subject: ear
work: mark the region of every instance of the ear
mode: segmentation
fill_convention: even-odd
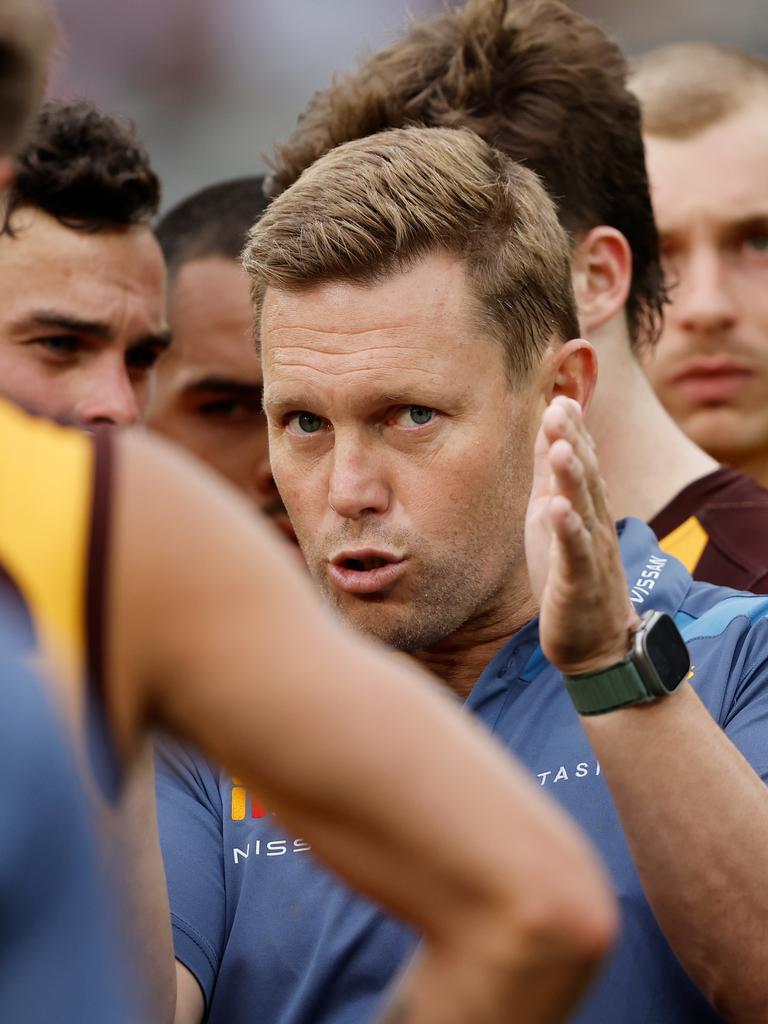
[[[583,333],[587,335],[623,311],[630,291],[632,268],[632,259],[630,247],[624,235],[612,227],[601,225],[588,232],[575,249],[572,261],[572,277],[579,318]]]
[[[550,350],[548,371],[549,387],[546,396],[547,403],[558,395],[564,395],[577,401],[585,412],[588,408],[597,382],[597,357],[593,346],[585,339],[574,339]]]

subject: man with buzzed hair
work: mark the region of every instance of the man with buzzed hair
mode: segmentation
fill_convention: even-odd
[[[410,128],[384,132],[332,149],[273,203],[252,231],[243,261],[251,277],[262,359],[273,471],[314,578],[331,603],[353,624],[429,666],[590,831],[605,857],[622,900],[624,929],[617,951],[573,1020],[584,1024],[709,1021],[750,1018],[768,1004],[760,947],[768,904],[759,864],[768,833],[767,761],[763,739],[765,600],[750,594],[722,600],[721,589],[694,583],[681,565],[660,553],[650,529],[633,519],[620,526],[623,567],[593,448],[581,417],[595,389],[596,359],[591,344],[579,338],[568,241],[536,176],[465,130]],[[414,937],[327,877],[267,819],[258,815],[246,829],[231,809],[227,781],[193,757],[163,766],[158,805],[178,957],[201,983],[210,1022],[261,1016],[277,1024],[347,1024],[366,1019]],[[485,845],[470,806],[456,807],[455,828]],[[646,669],[663,674],[665,685],[635,676],[641,646],[647,653]],[[695,675],[676,629],[672,617],[688,630]],[[227,854],[250,843],[251,857],[234,864]],[[566,631],[553,643],[552,620]]]
[[[557,204],[559,216],[571,239],[574,285],[582,333],[593,342],[600,356],[600,383],[588,417],[616,516],[635,515],[649,522],[665,550],[679,558],[699,580],[762,592],[768,591],[768,567],[761,527],[768,512],[768,493],[751,479],[722,465],[691,442],[661,405],[642,370],[638,355],[651,347],[660,327],[665,288],[645,169],[638,104],[626,86],[626,64],[620,49],[600,28],[558,0],[471,0],[463,7],[413,25],[403,38],[369,59],[358,72],[341,78],[312,98],[292,137],[277,150],[272,188],[275,192],[291,183],[317,157],[339,143],[389,127],[411,124],[465,126],[539,174]]]
[[[293,541],[293,533],[270,471],[266,423],[262,408],[262,378],[260,362],[254,346],[249,281],[239,261],[248,231],[266,208],[262,177],[255,176],[216,183],[190,195],[162,216],[155,230],[167,263],[169,279],[169,321],[174,344],[158,363],[148,422],[154,428],[200,457],[234,484]]]
[[[631,85],[642,105],[646,153],[654,207],[672,300],[659,343],[645,354],[644,365],[665,407],[692,439],[714,457],[768,485],[768,148],[768,62],[759,57],[707,43],[683,43],[657,49],[637,61]],[[753,544],[765,546],[766,511],[762,509],[760,528],[753,533]]]

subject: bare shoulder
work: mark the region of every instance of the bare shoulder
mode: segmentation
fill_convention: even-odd
[[[204,999],[202,990],[196,978],[181,962],[176,960],[176,982],[177,992],[174,1024],[200,1024],[203,1020],[205,1009]]]
[[[295,635],[295,621],[302,621],[302,636],[325,632],[327,617],[287,541],[232,488],[201,463],[171,445],[140,432],[125,432],[116,439],[110,555],[109,660],[116,693],[116,720],[129,748],[145,722],[171,694],[174,706],[180,693],[213,699],[211,679],[222,679],[223,665],[233,683],[259,663],[261,679],[280,673],[288,636]],[[303,668],[309,669],[309,643]]]
[[[133,574],[142,573],[167,595],[177,594],[180,601],[190,577],[205,583],[208,588],[225,585],[243,576],[243,563],[259,567],[258,576],[271,572],[301,580],[302,575],[289,554],[287,542],[270,527],[229,483],[219,477],[201,462],[166,441],[140,431],[128,431],[119,436],[116,447],[114,535]]]

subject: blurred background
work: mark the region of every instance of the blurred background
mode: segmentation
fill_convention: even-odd
[[[263,155],[292,130],[297,116],[313,91],[326,85],[334,73],[353,68],[366,53],[394,40],[410,16],[423,17],[444,8],[444,0],[133,0],[126,4],[98,0],[56,0],[66,43],[51,90],[56,95],[86,96],[108,111],[124,113],[134,120],[164,184],[164,208],[195,189],[218,179],[263,171]],[[768,54],[768,0],[612,0],[574,0],[572,5],[600,23],[631,55],[667,41],[696,38],[713,40]]]

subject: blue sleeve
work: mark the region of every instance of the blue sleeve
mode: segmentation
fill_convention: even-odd
[[[741,751],[764,782],[768,781],[768,620],[761,618],[751,629],[741,654],[743,667],[723,724],[726,734]]]
[[[708,709],[733,743],[742,753],[763,781],[768,781],[768,620],[762,616],[750,625],[742,618],[735,618],[721,633],[704,637],[691,644],[691,654],[694,667],[694,684]],[[700,651],[708,663],[707,678],[700,688],[696,687],[696,663]],[[699,644],[708,646],[708,650],[699,648]]]
[[[168,887],[176,958],[192,972],[201,986],[208,1007],[220,965],[225,941],[226,913],[222,839],[222,805],[215,771],[204,758],[170,741],[161,741],[157,748],[157,796],[159,831]]]

